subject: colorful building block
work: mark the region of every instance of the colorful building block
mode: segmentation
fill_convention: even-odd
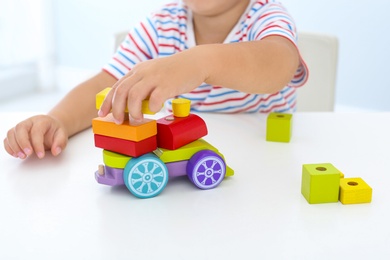
[[[178,148],[207,135],[207,128],[206,124],[203,119],[198,116],[194,114],[191,114],[187,117],[175,117],[172,115],[157,120],[157,128],[158,134],[157,139],[158,147],[173,150],[178,149]]]
[[[122,154],[117,153],[107,150],[103,150],[103,161],[105,165],[114,168],[125,168],[125,167],[128,162],[132,157],[127,156]]]
[[[154,151],[157,147],[157,137],[153,136],[145,139],[138,142],[106,136],[94,134],[94,138],[96,147],[108,150],[126,155],[134,157],[137,157],[150,152]]]
[[[111,89],[112,88],[108,87],[104,89],[103,90],[96,94],[95,105],[96,105],[96,109],[99,110],[106,96],[109,92]]]
[[[190,100],[179,100],[172,101],[175,105],[174,112],[176,116],[172,115],[157,120],[145,119],[141,122],[134,122],[127,119],[120,125],[116,124],[111,113],[106,117],[93,119],[92,125],[95,141],[95,146],[103,149],[103,160],[105,165],[100,165],[95,174],[95,178],[98,183],[105,184],[110,186],[125,185],[133,195],[142,198],[150,198],[155,196],[163,190],[169,177],[173,177],[187,175],[197,188],[208,189],[216,187],[225,176],[234,176],[234,171],[226,164],[223,155],[214,147],[200,138],[207,135],[207,127],[204,121],[198,116],[190,113]],[[107,88],[96,96],[96,105],[98,110],[110,89]],[[149,113],[149,103],[146,99],[142,104],[144,113]]]
[[[339,170],[329,163],[323,163],[321,164],[304,164],[302,171],[302,179],[301,192],[302,194],[310,204],[323,203],[338,202],[339,198],[339,194],[340,178],[341,174]]]
[[[96,109],[99,110],[106,96],[112,88],[108,87],[96,94]],[[155,114],[155,113],[149,110],[149,100],[143,100],[142,103],[142,113],[145,114],[151,114],[151,115]],[[125,113],[128,113],[128,110],[126,106]]]
[[[92,120],[92,125],[93,133],[95,134],[107,136],[133,141],[140,141],[155,135],[157,134],[157,128],[156,121],[151,119],[144,119],[140,122],[131,122],[131,126],[129,121],[125,120],[122,125],[117,125],[114,121],[112,114],[108,114],[107,116],[103,118],[99,117]]]
[[[111,186],[115,186],[124,185],[123,174],[123,169],[117,168],[108,167],[108,166],[99,165],[99,169],[98,170],[95,174],[95,178],[98,183],[107,185]]]
[[[173,115],[176,117],[185,117],[189,116],[190,113],[191,101],[187,99],[182,98],[172,99],[172,107]]]
[[[292,133],[292,114],[271,112],[268,116],[267,119],[266,136],[266,140],[268,141],[279,142],[290,142],[291,137]]]
[[[371,202],[372,198],[372,189],[363,179],[359,178],[344,178],[340,180],[340,202],[344,204],[350,204],[367,203]]]

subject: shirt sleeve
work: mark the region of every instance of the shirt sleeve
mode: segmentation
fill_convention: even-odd
[[[133,28],[127,35],[124,40],[118,48],[116,52],[106,65],[102,69],[117,79],[119,79],[129,72],[136,64],[141,62],[155,58],[158,54],[158,49],[157,47],[158,37],[154,22],[150,16]]]
[[[297,39],[298,41],[296,26],[294,20],[285,8],[279,2],[266,0],[268,1],[257,1],[252,8],[252,26],[248,33],[248,40],[260,40],[266,37],[275,35],[287,38],[289,40],[297,47]],[[309,73],[308,68],[301,55],[300,56],[300,64],[293,78],[288,85],[291,87],[299,87],[305,84],[308,78]]]

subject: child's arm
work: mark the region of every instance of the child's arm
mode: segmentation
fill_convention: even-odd
[[[126,75],[115,84],[103,103],[98,115],[103,116],[108,114],[111,109],[117,122],[122,124],[124,117],[124,108],[128,106],[130,116],[135,119],[142,119],[141,106],[142,99],[149,98],[150,111],[157,112],[166,100],[177,95],[190,92],[203,82],[214,85],[219,85],[247,93],[274,93],[282,89],[291,80],[299,65],[299,55],[296,46],[284,37],[278,36],[270,36],[262,40],[229,44],[217,44],[201,45],[171,56],[147,61],[138,64]]]
[[[92,118],[96,117],[95,97],[98,92],[108,86],[112,86],[117,80],[105,72],[101,72],[90,79],[79,85],[71,91],[46,115],[38,115],[24,120],[8,131],[7,136],[4,141],[4,147],[9,154],[23,159],[35,152],[39,158],[43,158],[45,154],[45,150],[50,149],[53,155],[58,155],[66,146],[69,137],[87,128],[91,125]]]

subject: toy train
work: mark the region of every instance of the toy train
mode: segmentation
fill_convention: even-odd
[[[140,198],[150,198],[158,195],[164,190],[169,178],[186,175],[195,186],[201,189],[212,189],[219,185],[225,177],[234,175],[234,171],[226,165],[224,156],[213,146],[201,138],[208,134],[206,123],[198,115],[190,113],[190,100],[177,99],[173,101],[173,114],[156,120],[146,118],[141,122],[136,123],[127,121],[120,125],[116,125],[111,114],[104,118],[96,118],[91,122],[94,135],[95,146],[103,149],[103,159],[104,165],[100,165],[94,176],[98,183],[112,186],[125,185],[132,194]],[[110,88],[109,87],[96,95],[96,107],[99,108]],[[146,100],[142,111],[148,114],[148,105]]]

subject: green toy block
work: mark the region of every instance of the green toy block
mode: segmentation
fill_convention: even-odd
[[[302,171],[302,179],[301,192],[302,194],[310,204],[337,202],[338,202],[339,198],[339,192],[340,180],[341,172],[330,163],[324,163],[320,164],[304,164]]]
[[[280,142],[289,142],[291,138],[292,128],[292,114],[271,112],[268,116],[267,121],[266,141]]]

